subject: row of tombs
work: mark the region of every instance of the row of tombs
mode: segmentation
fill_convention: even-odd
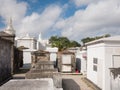
[[[35,51],[31,53],[32,60],[31,61],[31,66],[30,71],[26,73],[26,78],[30,79],[31,78],[35,79],[36,78],[46,78],[46,77],[50,78],[54,75],[60,74],[58,72],[58,71],[61,72],[72,73],[76,72],[76,60],[75,53],[67,51],[60,52],[58,53],[58,57],[56,61],[50,61],[50,53],[46,51],[38,50],[39,51]]]

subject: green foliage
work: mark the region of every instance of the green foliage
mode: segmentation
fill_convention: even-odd
[[[70,47],[80,47],[81,46],[78,42],[74,41],[71,41]]]
[[[91,41],[95,40],[95,38],[86,37],[88,38],[84,38],[81,40],[83,44],[84,44]]]
[[[110,37],[112,35],[108,34],[105,34],[105,35],[93,37],[92,38],[90,37],[83,38],[81,41],[83,44],[84,46],[84,44],[89,42],[92,41],[102,38],[106,37]]]
[[[59,51],[72,47],[77,47],[81,46],[78,42],[74,41],[70,41],[67,37],[63,37],[51,36],[51,39],[50,37],[49,42],[52,46],[53,47],[58,47],[59,49]]]

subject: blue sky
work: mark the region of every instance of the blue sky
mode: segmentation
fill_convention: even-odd
[[[29,15],[33,13],[33,12],[37,12],[40,13],[48,6],[52,4],[56,4],[61,6],[67,4],[65,3],[69,3],[69,0],[32,0],[34,1],[30,0],[18,0],[19,2],[23,1],[28,3],[28,8],[27,15]],[[74,13],[72,12],[76,10],[75,9],[74,5],[73,4],[72,8],[70,8],[72,11],[66,10],[70,12],[68,12],[70,16],[72,14]],[[73,9],[74,9],[74,10],[73,10]]]
[[[0,0],[0,31],[4,30],[6,27],[7,22],[10,17],[12,17],[13,22],[13,26],[16,31],[16,35],[19,36],[23,36],[28,33],[36,36],[40,33],[42,33],[43,38],[48,38],[54,35],[65,36],[69,38],[70,39],[80,41],[80,39],[87,37],[97,36],[107,34],[115,35],[119,35],[120,33],[120,17],[119,19],[120,13],[120,1],[118,0]]]

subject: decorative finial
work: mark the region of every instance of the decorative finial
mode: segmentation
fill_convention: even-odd
[[[6,33],[10,34],[15,35],[15,31],[12,25],[12,18],[10,17],[7,24],[7,28],[5,30]]]
[[[30,37],[29,32],[28,34],[27,32],[26,37]]]
[[[10,18],[9,21],[9,25],[12,25],[12,18]]]
[[[39,37],[38,40],[41,41],[42,39],[41,33],[39,33]]]
[[[7,29],[13,29],[12,22],[12,18],[9,18],[8,22],[7,26],[8,24]]]

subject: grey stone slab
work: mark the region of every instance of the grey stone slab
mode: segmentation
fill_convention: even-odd
[[[58,88],[54,87],[54,90],[63,90],[63,88]]]
[[[53,75],[53,82],[55,87],[58,88],[62,88],[62,79],[60,74],[56,75]]]
[[[31,79],[27,80],[29,79],[19,80],[11,80],[2,86],[1,85],[0,90],[54,90],[53,80],[50,78],[46,78],[42,79]]]
[[[33,72],[35,73],[31,72],[33,73],[30,72],[26,73],[25,79],[26,77],[26,79],[30,79],[43,78],[52,78],[54,74],[55,75],[60,74],[57,72],[45,71],[42,72],[35,72],[37,73]]]
[[[63,90],[80,90],[80,88],[78,84],[72,79],[62,79],[62,86]]]

